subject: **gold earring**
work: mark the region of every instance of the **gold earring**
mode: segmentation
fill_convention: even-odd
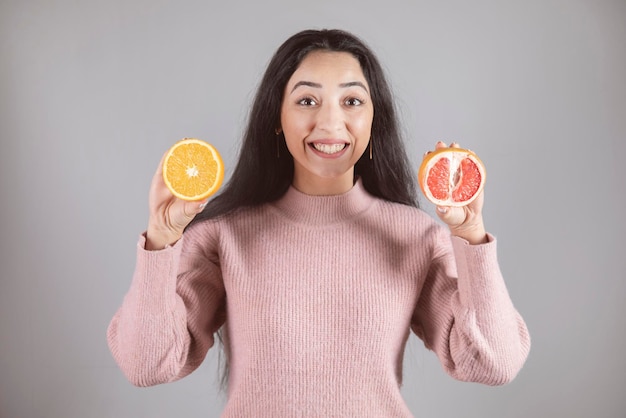
[[[276,140],[276,149],[277,153],[276,154],[277,158],[280,158],[280,142],[279,135],[280,135],[282,131],[280,128],[276,128],[275,130]]]
[[[371,160],[373,159],[373,155],[372,142],[370,138],[369,145],[369,159]]]

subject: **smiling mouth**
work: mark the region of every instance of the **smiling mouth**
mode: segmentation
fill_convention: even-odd
[[[319,143],[311,143],[310,145],[316,150],[325,154],[331,155],[339,152],[346,148],[348,144],[344,143],[329,144]]]

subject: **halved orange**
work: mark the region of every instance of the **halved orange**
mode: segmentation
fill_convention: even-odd
[[[467,149],[449,147],[437,149],[424,157],[418,172],[418,182],[426,198],[438,206],[464,206],[472,202],[479,194],[484,187],[486,176],[485,166],[475,153]]]
[[[197,138],[183,138],[172,146],[167,152],[163,162],[163,178],[166,185],[175,197],[190,201],[195,201],[204,199],[214,194],[220,188],[224,178],[224,166],[222,158],[216,148],[210,144]]]

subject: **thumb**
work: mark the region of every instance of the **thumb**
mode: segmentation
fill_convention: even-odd
[[[177,199],[173,207],[170,212],[170,218],[172,226],[181,231],[185,229],[198,213],[201,212],[206,204],[206,201],[184,201],[181,199]]]
[[[184,213],[186,217],[190,220],[192,219],[199,213],[204,209],[208,201],[209,200],[205,200],[193,202],[185,202],[184,207]]]
[[[458,207],[441,206],[437,206],[436,211],[439,218],[447,225],[452,227],[460,225],[465,221],[465,213],[463,209]]]

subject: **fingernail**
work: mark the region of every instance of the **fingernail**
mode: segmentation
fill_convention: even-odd
[[[208,202],[204,202],[199,205],[199,209],[200,211],[204,209],[206,206]]]
[[[448,209],[445,207],[438,206],[437,209],[437,211],[443,214],[447,213]]]

